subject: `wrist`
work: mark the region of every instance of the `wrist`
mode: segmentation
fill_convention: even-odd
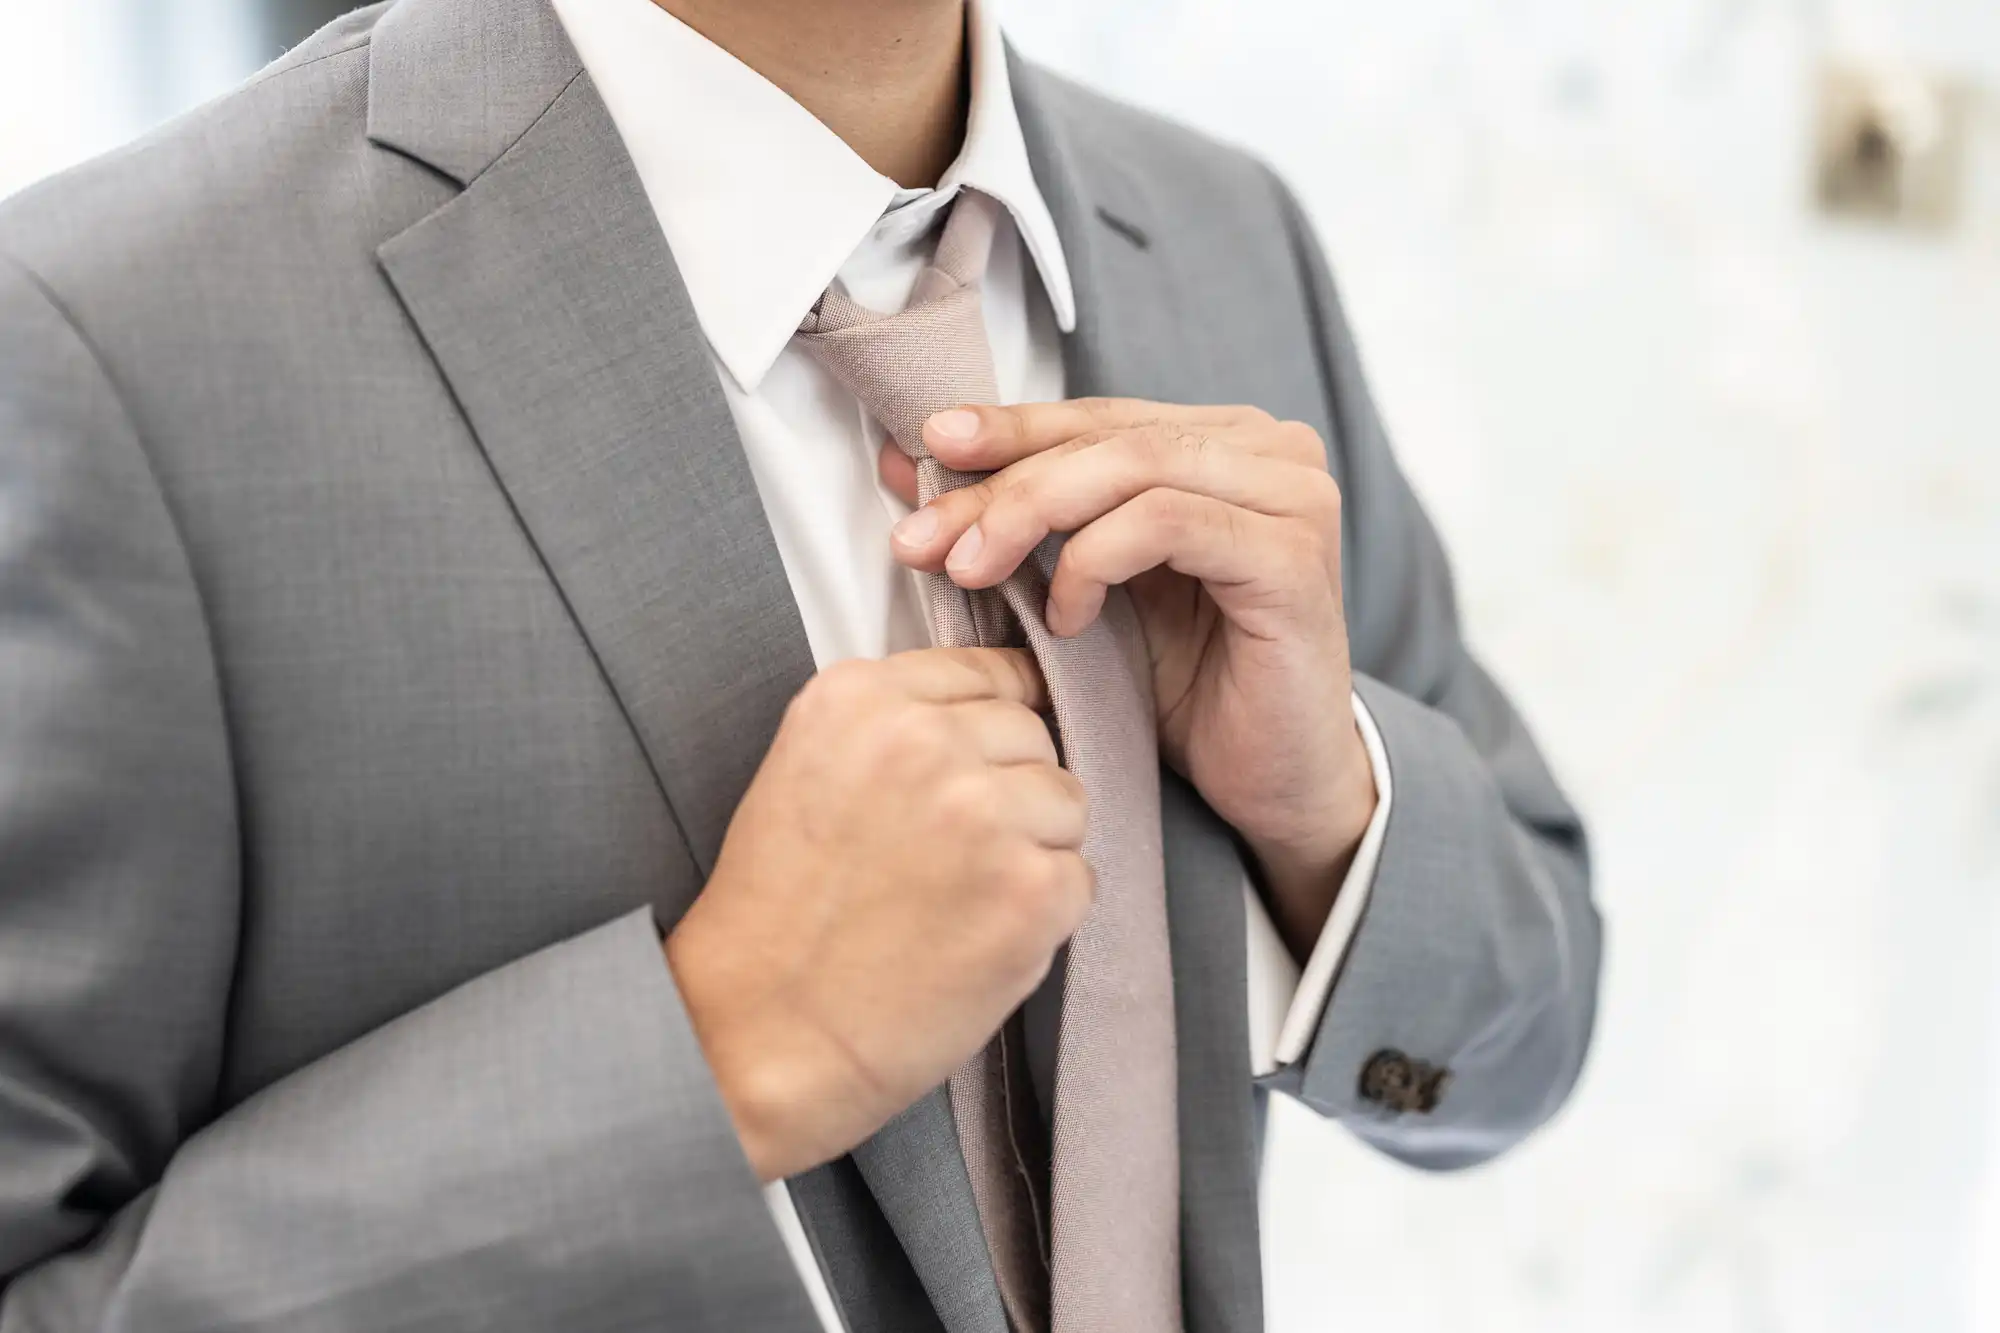
[[[705,960],[697,943],[690,940],[684,922],[663,939],[662,950],[724,1106],[749,1165],[761,1183],[767,1184],[815,1165],[797,1151],[789,1125],[803,1099],[793,1063],[748,1029],[761,1026],[746,1019],[744,1000],[749,993]]]
[[[1372,766],[1357,725],[1351,751],[1338,766],[1330,792],[1315,803],[1318,818],[1305,820],[1293,835],[1281,837],[1245,835],[1245,842],[1255,861],[1273,919],[1290,950],[1302,961],[1309,956],[1348,874],[1361,841],[1380,801]]]

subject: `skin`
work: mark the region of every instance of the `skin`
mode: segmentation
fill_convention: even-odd
[[[1373,776],[1353,714],[1348,646],[1340,590],[1340,496],[1316,430],[1248,407],[1186,407],[1133,400],[1097,399],[944,412],[926,424],[926,445],[939,460],[960,471],[992,471],[989,480],[944,496],[901,521],[891,539],[897,560],[974,589],[999,584],[1052,532],[1070,533],[1052,581],[1045,623],[1057,635],[1076,635],[1096,619],[1110,585],[1126,584],[1144,632],[1152,665],[1163,755],[1242,836],[1257,861],[1277,926],[1296,956],[1310,953],[1377,802]],[[884,449],[882,475],[912,504],[916,499],[914,468],[898,450]]]
[[[1088,909],[1092,882],[1080,855],[1086,797],[1058,762],[1042,718],[1046,690],[1030,657],[1010,650],[928,650],[829,668],[794,700],[729,829],[713,876],[663,948],[750,1163],[765,1182],[801,1172],[855,1147],[976,1051],[1037,985]],[[941,413],[926,426],[926,445],[950,467],[994,475],[912,513],[891,537],[896,559],[978,589],[1002,582],[1048,532],[1070,533],[1046,608],[1051,631],[1075,635],[1098,615],[1110,585],[1129,587],[1152,661],[1163,755],[1244,838],[1281,935],[1302,959],[1316,941],[1378,798],[1354,717],[1340,578],[1340,498],[1315,431],[1248,408],[1086,400]],[[966,59],[960,0],[655,0],[803,104],[877,170],[906,186],[933,185],[961,145]],[[915,469],[892,445],[880,459],[883,478],[914,505]]]
[[[966,77],[962,0],[655,0],[660,6],[764,76],[830,128],[872,168],[907,188],[925,188],[934,185],[958,154],[964,126]]]
[[[933,649],[838,665],[819,674],[791,704],[768,755],[732,820],[711,881],[666,940],[666,956],[748,1157],[763,1181],[792,1175],[846,1151],[950,1075],[1036,987],[1090,905],[1091,875],[1080,854],[1087,806],[1078,782],[1061,768],[1039,710],[1047,702],[1033,659],[1018,651]]]

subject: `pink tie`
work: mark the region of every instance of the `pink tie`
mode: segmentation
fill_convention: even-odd
[[[1048,1236],[1041,1236],[1039,1119],[1031,1109],[1018,1016],[949,1080],[953,1114],[1001,1294],[1017,1333],[1170,1333],[1181,1328],[1175,1031],[1161,842],[1156,728],[1146,650],[1128,599],[1115,588],[1098,622],[1076,638],[1058,639],[1046,630],[1042,612],[1061,539],[1051,537],[998,589],[967,592],[943,575],[928,575],[926,590],[934,640],[940,646],[1001,646],[1022,629],[1048,681],[1066,767],[1081,781],[1091,802],[1084,854],[1096,875],[1095,903],[1067,948],[1048,1157]],[[981,479],[944,468],[922,445],[922,424],[938,410],[999,401],[978,290],[995,234],[996,204],[984,195],[962,191],[905,312],[882,316],[830,288],[800,328],[803,344],[882,424],[916,465],[922,502]]]

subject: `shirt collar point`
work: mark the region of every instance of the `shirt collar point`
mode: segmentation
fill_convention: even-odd
[[[1075,334],[1077,320],[1077,314],[1074,296],[1068,285],[1064,284],[1059,291],[1051,289],[1049,293],[1055,321],[1060,332],[1065,335]]]

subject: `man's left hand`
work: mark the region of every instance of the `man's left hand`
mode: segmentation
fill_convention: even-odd
[[[1311,949],[1377,802],[1373,774],[1355,722],[1340,573],[1340,496],[1315,429],[1247,407],[1189,407],[1130,400],[1097,399],[941,412],[926,424],[925,445],[948,468],[993,475],[919,509],[897,526],[892,545],[900,562],[977,590],[1002,583],[1050,532],[1069,533],[1052,579],[1045,621],[1055,635],[1075,635],[1096,619],[1112,584],[1128,586],[1152,664],[1163,756],[1244,839],[1258,860],[1279,930],[1301,958]],[[909,503],[916,501],[914,466],[890,444],[882,456],[882,475]]]

